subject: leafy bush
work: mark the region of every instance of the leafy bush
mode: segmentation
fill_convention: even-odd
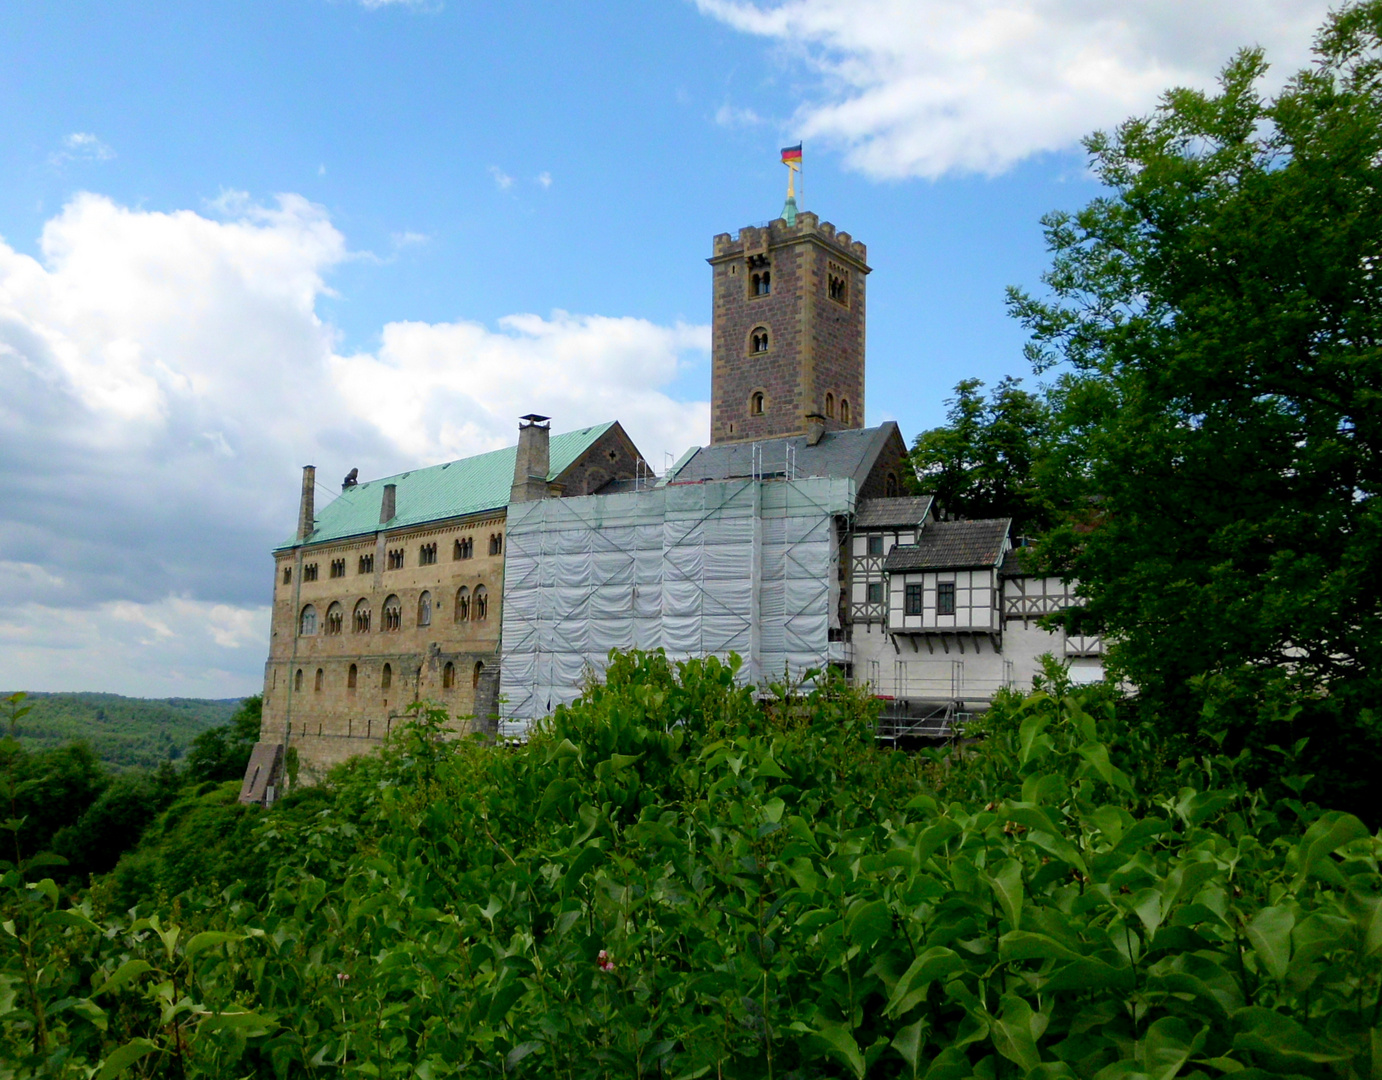
[[[1355,818],[1285,799],[1270,803],[1242,783],[1243,758],[1168,759],[1154,732],[1122,723],[1107,691],[1058,685],[988,713],[983,740],[948,755],[910,756],[873,747],[871,702],[830,683],[807,695],[749,693],[718,660],[672,666],[659,656],[631,654],[523,748],[444,739],[440,714],[423,712],[378,758],[357,760],[293,804],[252,817],[254,858],[267,887],[197,886],[124,919],[105,916],[88,900],[69,906],[34,866],[6,873],[0,1030],[13,1075],[118,1075],[124,1062],[152,1076],[306,1076],[326,1072],[384,1076],[1055,1077],[1373,1076],[1382,946],[1380,845]]]

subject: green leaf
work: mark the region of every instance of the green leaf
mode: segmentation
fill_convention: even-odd
[[[568,895],[571,891],[585,876],[592,869],[602,860],[603,852],[599,847],[592,844],[591,846],[583,847],[562,879],[559,892],[563,896]]]
[[[892,931],[892,918],[887,904],[880,899],[859,904],[847,917],[846,931],[851,941],[859,945],[865,951],[869,950]]]
[[[962,831],[957,823],[949,818],[942,818],[933,825],[928,827],[919,834],[915,846],[918,862],[924,862],[936,850]]]
[[[184,958],[190,960],[199,953],[212,947],[241,939],[241,935],[227,932],[215,931],[204,931],[193,936],[184,947]]]
[[[885,1018],[904,1015],[919,1001],[923,998],[930,983],[964,969],[965,961],[948,947],[939,946],[928,949],[915,959],[894,986],[884,1011]]]
[[[1276,906],[1261,909],[1248,924],[1246,932],[1255,952],[1266,971],[1278,982],[1284,980],[1290,959],[1291,931],[1295,924],[1294,914],[1287,908]]]
[[[850,1030],[839,1024],[829,1024],[816,1029],[816,1034],[827,1043],[831,1051],[847,1064],[856,1077],[860,1080],[865,1076],[866,1066],[863,1056]]]
[[[1132,908],[1146,929],[1149,937],[1155,933],[1163,919],[1162,896],[1159,890],[1148,888],[1139,891],[1132,898]]]
[[[1325,866],[1330,856],[1341,847],[1355,840],[1365,838],[1370,835],[1363,823],[1353,815],[1337,811],[1329,811],[1312,823],[1293,852],[1298,874],[1303,875],[1317,873]]]
[[[276,1029],[279,1025],[275,1019],[251,1012],[226,1012],[207,1015],[201,1021],[200,1028],[211,1031],[220,1030],[238,1030],[250,1035],[265,1034]]]
[[[534,1052],[542,1048],[544,1044],[540,1041],[527,1041],[514,1046],[505,1057],[505,1064],[507,1069],[511,1069],[524,1059]]]
[[[141,975],[153,969],[151,965],[142,959],[131,959],[123,963],[95,992],[96,996],[117,991],[123,988]]]
[[[1026,1000],[1015,994],[1009,993],[1002,998],[1002,1018],[991,1021],[990,1028],[992,1040],[996,1050],[1009,1060],[1019,1065],[1025,1073],[1040,1065],[1040,1056],[1036,1046],[1036,1035],[1045,1028],[1045,1018],[1035,1014]]]
[[[1025,718],[1019,727],[1019,763],[1024,766],[1032,759],[1041,760],[1051,748],[1052,744],[1049,737],[1039,739],[1050,722],[1050,715],[1034,713]]]
[[[1023,901],[1022,865],[1018,860],[1009,859],[999,865],[988,879],[1003,912],[1013,930],[1019,929]]]
[[[1257,1006],[1253,1006],[1238,1010],[1233,1019],[1243,1028],[1233,1039],[1233,1046],[1238,1049],[1246,1049],[1277,1057],[1283,1063],[1298,1064],[1307,1062],[1318,1064],[1347,1060],[1351,1056],[1348,1052],[1331,1049],[1317,1040],[1301,1025],[1290,1016]]]
[[[1192,1036],[1188,1025],[1180,1018],[1167,1016],[1156,1020],[1147,1030],[1142,1041],[1141,1050],[1145,1072],[1154,1080],[1173,1080],[1193,1054],[1198,1051],[1208,1030],[1206,1025],[1197,1036]]]
[[[912,1076],[916,1077],[919,1065],[921,1051],[925,1044],[924,1034],[928,1025],[927,1018],[923,1016],[913,1023],[898,1030],[891,1042],[892,1047],[897,1050],[912,1070]]]
[[[1083,956],[1053,938],[1042,934],[1024,931],[1011,931],[1001,936],[999,941],[1000,959],[1005,962],[1033,959],[1046,959],[1079,960]]]
[[[136,1038],[116,1049],[109,1055],[96,1075],[94,1080],[109,1080],[120,1075],[135,1062],[160,1048],[154,1043],[145,1038]]]

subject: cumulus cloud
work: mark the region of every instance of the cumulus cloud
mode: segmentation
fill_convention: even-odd
[[[752,108],[736,107],[726,103],[719,108],[715,115],[715,121],[719,126],[728,127],[746,127],[757,126],[763,122],[761,118]]]
[[[1192,5],[1140,0],[1114,4],[1075,0],[696,0],[699,10],[739,30],[777,42],[783,55],[812,73],[812,87],[793,120],[791,134],[842,148],[849,166],[876,178],[936,177],[949,173],[998,173],[1037,153],[1072,148],[1084,134],[1153,108],[1161,91],[1179,85],[1209,87],[1223,64],[1242,46],[1263,45],[1278,83],[1307,61],[1313,34],[1330,8],[1326,0],[1208,0]]]
[[[7,494],[0,512],[0,687],[114,689],[147,694],[235,694],[254,688],[265,653],[271,548],[293,529],[300,465],[317,464],[325,487],[356,465],[365,478],[513,443],[518,415],[535,410],[553,415],[557,431],[618,418],[652,461],[705,437],[708,406],[673,401],[663,389],[708,346],[708,329],[590,315],[514,315],[492,328],[475,322],[386,324],[375,349],[342,354],[338,332],[316,314],[331,270],[354,255],[324,210],[295,194],[264,204],[227,191],[205,213],[136,211],[95,194],[80,194],[44,226],[36,258],[0,242],[0,459],[6,463]]]
[[[554,182],[550,172],[544,171],[536,177],[536,182],[545,189],[550,188]]]
[[[52,163],[57,164],[71,161],[86,162],[102,162],[110,160],[116,156],[114,150],[94,134],[83,132],[77,132],[67,135],[62,141],[62,148],[51,156]]]
[[[507,190],[512,187],[514,180],[513,176],[504,172],[499,166],[491,165],[489,171],[496,185],[499,190]]]

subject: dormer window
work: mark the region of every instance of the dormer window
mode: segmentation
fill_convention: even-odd
[[[750,352],[755,354],[768,352],[769,346],[769,334],[766,327],[755,327],[750,336]]]
[[[765,406],[765,395],[760,391],[752,394],[750,400],[750,406],[749,411],[751,416],[759,416],[763,415]]]

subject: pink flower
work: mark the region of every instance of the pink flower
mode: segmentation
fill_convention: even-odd
[[[339,984],[342,986],[349,980],[350,976],[343,972],[336,975]]]
[[[615,967],[606,950],[601,949],[597,956],[597,965],[602,971],[609,972],[614,971]]]

